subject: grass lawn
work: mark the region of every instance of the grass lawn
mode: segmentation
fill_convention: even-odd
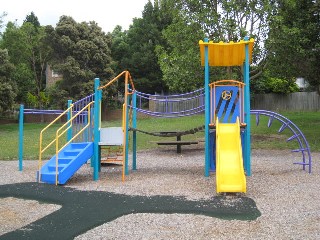
[[[282,125],[275,120],[270,128],[267,127],[268,117],[261,116],[259,127],[255,123],[255,117],[253,114],[251,118],[252,149],[294,149],[298,147],[296,141],[288,143],[286,141],[292,134],[290,130],[286,129],[279,135],[278,130]],[[139,119],[137,128],[150,132],[154,132],[178,130],[183,131],[198,127],[204,125],[204,118],[202,114],[197,116],[167,119],[161,118],[149,118]],[[319,141],[320,131],[320,112],[283,112],[280,113],[295,123],[305,135],[312,151],[320,151],[320,145]],[[18,158],[18,124],[2,124],[0,127],[0,160],[10,160]],[[38,159],[39,151],[39,136],[40,132],[47,124],[24,124],[24,159]],[[175,140],[175,138],[164,138],[138,133],[137,138],[138,150],[157,148],[158,146],[154,141],[169,140]],[[181,140],[204,140],[204,132],[199,132],[195,134],[183,136]],[[112,121],[108,122],[102,122],[102,127],[115,126],[120,126],[122,121]],[[56,123],[50,130],[48,135],[54,136],[55,130],[62,125]],[[45,154],[45,158],[53,155],[54,150],[52,149]],[[45,141],[48,142],[50,138],[46,138]]]
[[[0,126],[0,143],[1,147],[0,154],[0,159],[5,160],[18,159],[18,152],[19,124],[4,124]],[[38,159],[39,153],[39,138],[41,130],[47,126],[47,124],[31,123],[26,123],[28,124],[24,124],[24,159]],[[55,124],[48,130],[48,134],[44,135],[44,142],[48,143],[53,140],[55,132],[62,124]],[[54,151],[53,146],[45,153],[44,157],[48,157],[53,155]]]

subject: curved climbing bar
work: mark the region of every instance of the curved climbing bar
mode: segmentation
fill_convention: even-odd
[[[301,131],[292,121],[285,117],[277,113],[271,111],[263,110],[251,110],[250,113],[256,115],[256,124],[258,127],[259,123],[260,115],[268,116],[269,117],[268,126],[269,128],[271,126],[274,119],[275,119],[282,123],[282,126],[278,129],[279,134],[287,128],[294,134],[286,140],[288,142],[293,140],[297,140],[298,143],[300,148],[292,150],[292,152],[301,152],[302,154],[302,162],[297,162],[293,164],[303,165],[302,166],[304,171],[306,166],[308,166],[308,172],[311,173],[312,159],[309,145],[304,135]]]

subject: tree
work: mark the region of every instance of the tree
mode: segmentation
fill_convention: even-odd
[[[267,48],[269,52],[270,62],[268,69],[274,75],[272,76],[291,80],[297,77],[304,77],[314,86],[320,86],[320,43],[319,45],[320,39],[320,6],[319,1],[305,0],[287,0],[285,1],[276,1],[277,7],[270,21],[270,31],[269,38],[267,42]]]
[[[7,14],[8,13],[4,12],[0,15],[0,31],[2,28],[4,23],[3,19]]]
[[[257,67],[253,77],[258,77],[265,63],[266,54],[263,50],[263,44],[267,34],[267,20],[271,10],[271,6],[269,1],[261,0],[239,1],[241,0],[219,0],[205,0],[201,1],[195,0],[186,0],[172,1],[170,2],[172,7],[171,11],[174,17],[173,25],[164,30],[165,38],[169,44],[167,48],[159,46],[158,51],[158,57],[161,64],[161,68],[164,73],[164,77],[172,90],[181,91],[191,90],[203,84],[203,79],[201,71],[194,63],[200,64],[200,59],[198,43],[199,40],[207,37],[216,42],[223,41],[227,42],[232,41],[238,41],[247,36],[255,38],[255,44],[253,61]],[[220,69],[215,74],[216,76],[220,74],[236,75],[239,80],[242,76],[240,68],[228,68],[224,74]],[[185,73],[190,73],[190,69],[194,69],[191,75]]]
[[[11,109],[14,103],[14,99],[16,94],[15,91],[15,86],[11,78],[11,75],[14,69],[14,67],[9,61],[8,51],[4,49],[0,49],[0,112],[3,112]]]
[[[200,55],[198,46],[198,41],[202,38],[203,34],[199,25],[196,23],[187,24],[182,18],[176,17],[173,24],[163,31],[164,38],[167,40],[168,47],[158,45],[156,49],[157,54],[163,75],[163,78],[171,91],[176,92],[185,92],[197,89],[203,86],[203,70],[199,63]]]
[[[88,22],[77,23],[73,18],[66,16],[62,16],[57,24],[55,29],[51,26],[47,26],[46,30],[47,36],[47,41],[53,49],[53,57],[51,61],[52,68],[63,75],[63,79],[55,91],[63,91],[67,93],[69,99],[78,99],[87,95],[93,92],[93,81],[95,77],[99,77],[102,81],[109,80],[113,75],[111,54],[110,50],[111,42],[110,36],[105,34],[95,22]]]
[[[21,27],[10,21],[7,25],[6,30],[3,34],[3,39],[1,47],[8,49],[10,60],[16,67],[16,71],[13,76],[13,80],[18,84],[18,94],[17,101],[22,102],[27,102],[27,97],[28,93],[34,95],[37,99],[38,107],[42,108],[43,102],[43,93],[45,86],[45,71],[47,62],[50,58],[51,54],[51,50],[45,41],[45,34],[44,27],[41,27],[35,15],[33,13],[29,14]]]
[[[24,21],[24,23],[27,23],[28,22],[32,24],[35,28],[36,29],[40,28],[40,23],[37,16],[33,13],[35,12],[32,12],[28,15],[27,15]]]
[[[160,1],[156,0],[153,5],[150,0],[145,6],[142,14],[142,18],[137,18],[133,20],[133,22],[128,31],[122,32],[119,26],[115,28],[111,34],[112,38],[112,56],[116,63],[116,68],[118,71],[129,70],[134,78],[136,87],[140,91],[148,93],[160,92],[168,90],[162,79],[162,74],[155,51],[156,45],[164,45],[165,41],[161,33],[172,21],[170,13],[167,9],[167,0]]]

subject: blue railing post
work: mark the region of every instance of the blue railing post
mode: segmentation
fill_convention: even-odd
[[[68,128],[67,135],[67,142],[71,140],[72,136],[72,126],[69,130]],[[73,117],[71,116],[72,108],[71,111],[68,111],[67,116],[67,121],[68,121]],[[67,105],[68,109],[69,109],[72,103],[72,100],[68,100],[67,104],[69,105]],[[71,121],[68,125],[68,127],[72,124]]]
[[[19,114],[19,171],[22,171],[23,169],[23,140],[24,122],[24,105],[22,104],[20,105]]]
[[[208,49],[208,45],[205,45],[205,81],[204,85],[205,93],[205,176],[209,178],[210,160],[210,138],[209,134],[210,128],[209,130],[210,116],[210,105],[209,86],[209,60]],[[208,43],[208,39],[206,37],[203,42]]]
[[[126,137],[125,142],[126,140],[125,147],[126,145],[125,152],[125,175],[128,175],[129,173],[128,165],[128,161],[129,143],[129,111],[130,95],[129,95],[125,97],[127,97],[127,105],[125,107],[126,114],[126,118],[125,121],[126,121],[125,125]],[[125,86],[128,88],[128,92],[130,91],[130,87],[128,83],[128,86]]]
[[[132,126],[135,130],[137,127],[137,118],[136,101],[137,95],[135,90],[132,97],[132,106],[133,110],[132,117],[133,118],[132,121],[133,121],[132,124],[134,126]],[[135,170],[137,169],[136,164],[136,150],[137,146],[136,131],[133,131],[133,136],[132,145],[133,143],[132,149],[133,153],[132,160],[132,169]]]
[[[94,155],[93,159],[94,165],[93,163],[94,169],[94,174],[93,178],[95,181],[98,180],[99,176],[100,161],[98,160],[100,159],[99,152],[99,146],[98,144],[100,140],[100,114],[101,90],[99,90],[100,83],[100,79],[99,78],[95,78],[94,83],[95,94],[94,95]]]

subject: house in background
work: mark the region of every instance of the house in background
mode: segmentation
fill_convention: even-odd
[[[298,78],[297,78],[295,82],[298,86],[299,87],[299,91],[303,92],[304,91],[309,87],[309,83],[308,82],[305,78],[300,77]]]
[[[48,88],[54,85],[55,83],[63,78],[62,74],[60,74],[52,69],[51,68],[49,64],[47,64],[46,71],[46,88]]]

